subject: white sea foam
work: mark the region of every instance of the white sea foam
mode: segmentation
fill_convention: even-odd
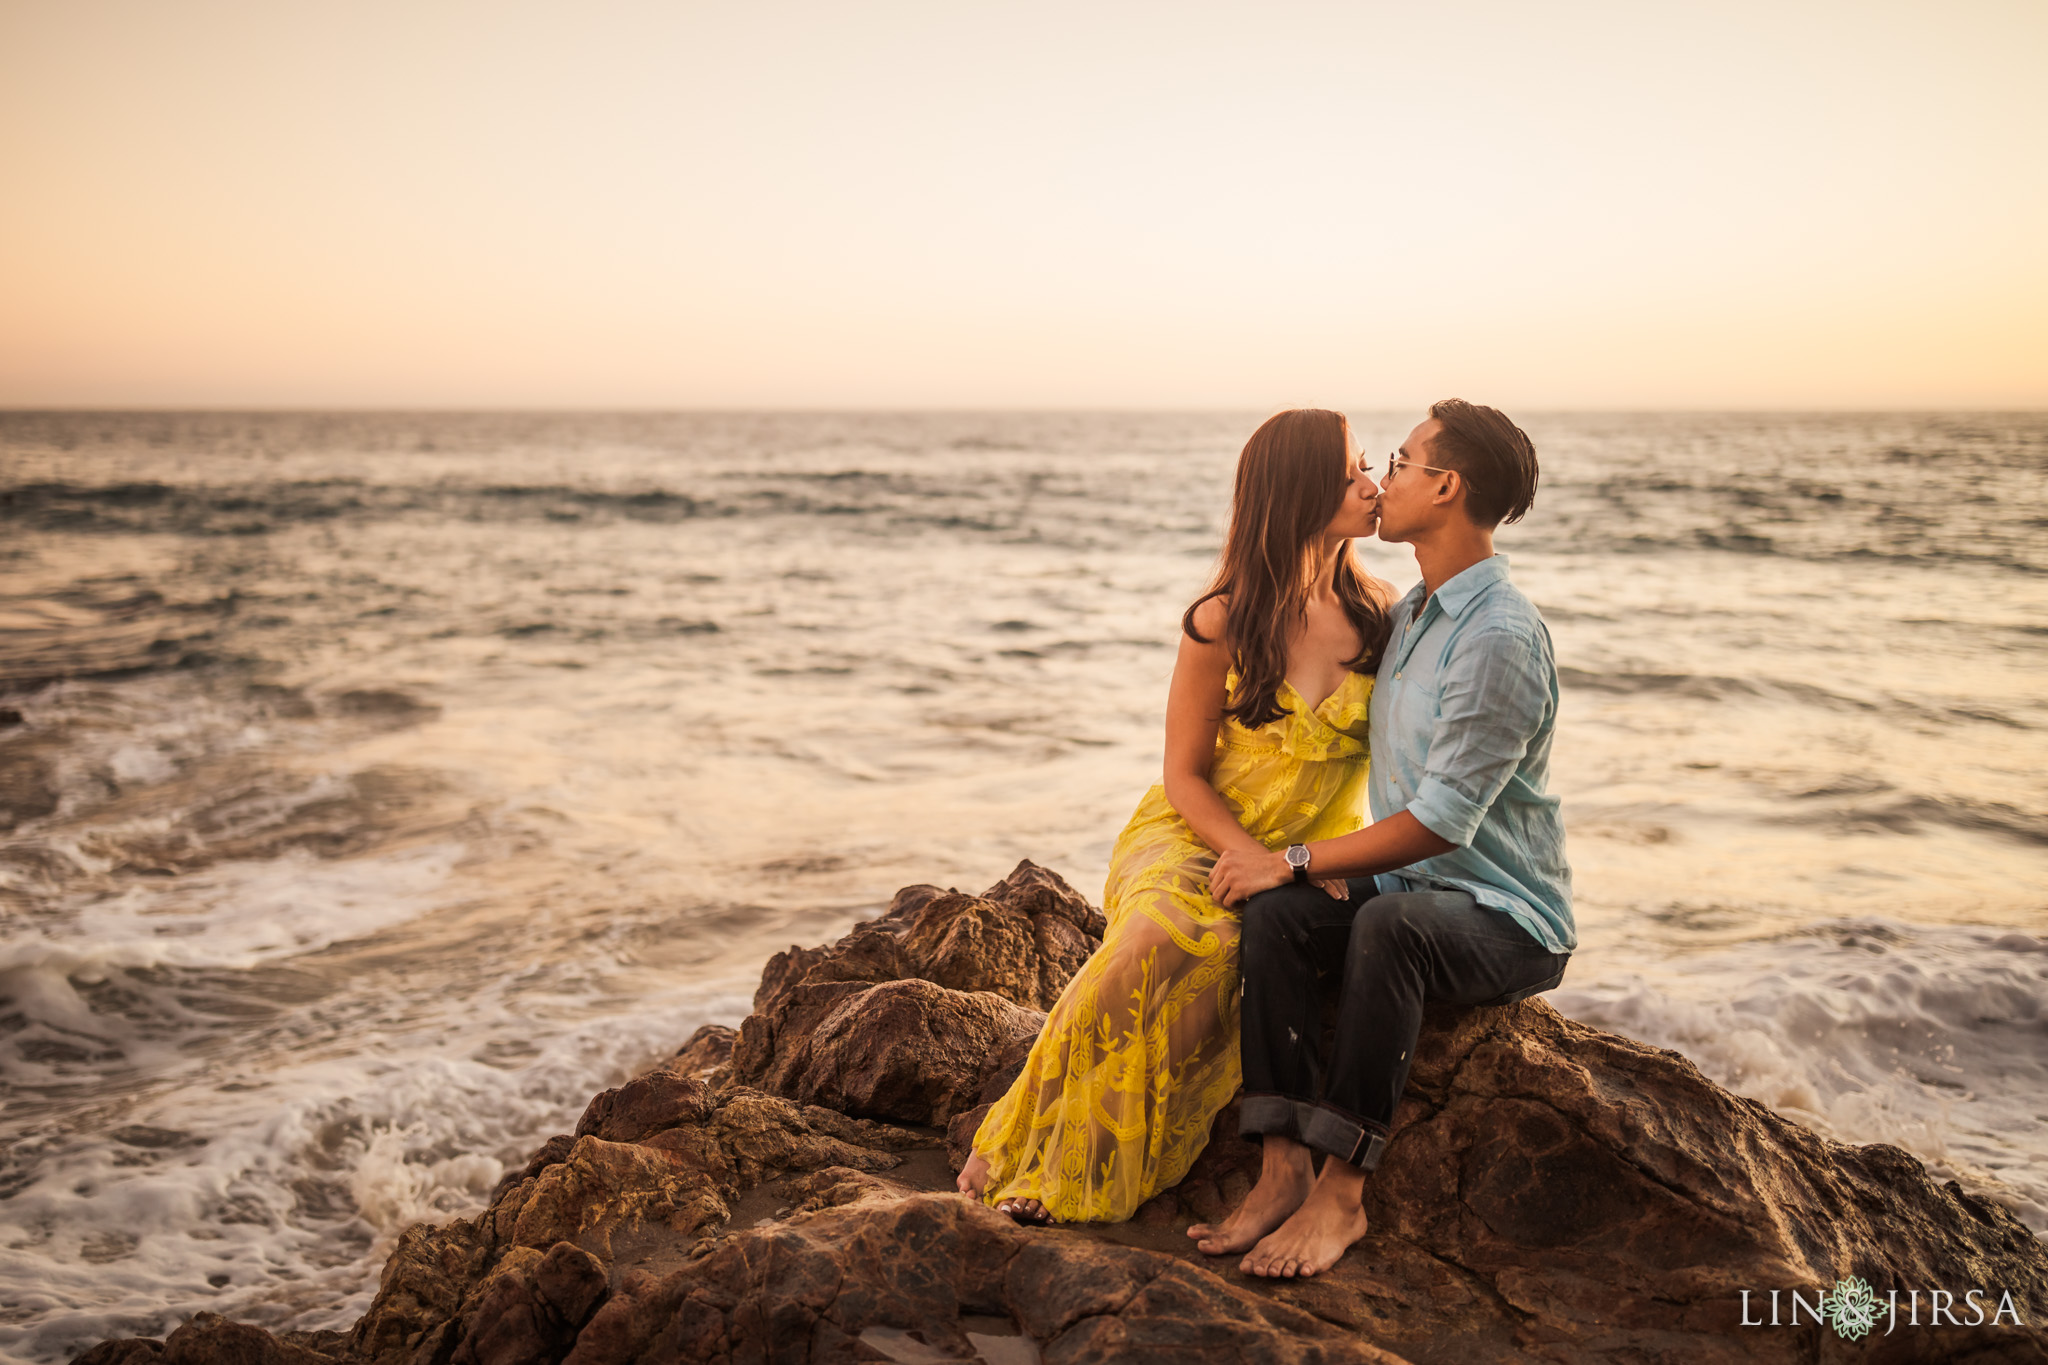
[[[260,862],[222,864],[175,880],[132,882],[113,895],[94,898],[43,932],[0,940],[0,973],[31,969],[94,984],[114,970],[168,966],[243,969],[387,929],[432,909],[437,891],[463,849],[445,844],[347,861],[322,860],[300,849]]]
[[[441,1221],[479,1209],[502,1173],[548,1134],[566,1130],[596,1087],[650,1063],[704,1021],[736,1017],[746,1004],[737,990],[708,983],[644,1001],[631,1015],[558,1020],[469,1007],[362,1038],[350,1051],[281,1066],[254,1088],[180,1087],[135,1106],[112,1132],[40,1140],[34,1179],[0,1207],[0,1282],[30,1322],[0,1325],[0,1357],[50,1361],[112,1334],[160,1334],[201,1308],[279,1328],[347,1327],[367,1306],[383,1258],[397,1232],[417,1220]],[[455,1054],[495,1038],[533,1046],[535,1054],[510,1069]]]

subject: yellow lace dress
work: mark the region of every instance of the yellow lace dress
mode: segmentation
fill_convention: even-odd
[[[1240,1088],[1238,914],[1208,898],[1207,875],[1217,856],[1166,801],[1162,786],[1148,791],[1114,847],[1104,900],[1108,923],[1102,946],[1066,986],[1012,1088],[994,1105],[977,1132],[973,1147],[990,1165],[983,1199],[1034,1198],[1061,1221],[1122,1221],[1156,1193],[1179,1182],[1206,1144],[1214,1116]],[[1349,672],[1336,690],[1312,711],[1289,683],[1278,693],[1285,715],[1253,730],[1226,718],[1220,727],[1210,781],[1252,836],[1271,849],[1350,833],[1363,825],[1371,677]]]

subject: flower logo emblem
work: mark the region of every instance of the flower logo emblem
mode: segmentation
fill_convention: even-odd
[[[1820,1307],[1829,1324],[1840,1338],[1859,1340],[1874,1327],[1878,1315],[1879,1304],[1872,1287],[1860,1277],[1852,1276],[1837,1281],[1832,1291],[1822,1296]]]

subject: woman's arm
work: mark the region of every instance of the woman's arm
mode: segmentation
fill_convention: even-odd
[[[1231,661],[1224,634],[1226,610],[1222,600],[1214,597],[1197,608],[1194,624],[1211,641],[1205,645],[1182,633],[1168,699],[1163,780],[1166,799],[1214,852],[1264,852],[1263,846],[1243,829],[1228,805],[1209,783],[1215,752],[1215,743],[1226,699],[1226,680]]]

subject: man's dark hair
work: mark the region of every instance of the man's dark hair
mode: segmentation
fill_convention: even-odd
[[[1538,460],[1531,439],[1499,410],[1453,398],[1433,403],[1428,412],[1442,427],[1431,443],[1430,462],[1460,471],[1467,485],[1466,509],[1474,522],[1487,528],[1519,520],[1532,506],[1539,478]]]

